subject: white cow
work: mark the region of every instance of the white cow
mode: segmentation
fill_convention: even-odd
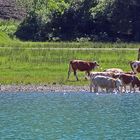
[[[102,89],[106,89],[106,92],[113,92],[114,88],[115,89],[118,91],[120,91],[119,88],[120,86],[121,88],[122,84],[121,80],[112,78],[110,77],[98,75],[94,77],[95,78],[90,79],[90,92],[92,92],[92,88],[94,88],[94,92],[98,92],[98,88],[100,87]]]

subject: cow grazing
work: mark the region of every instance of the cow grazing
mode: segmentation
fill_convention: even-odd
[[[136,73],[140,73],[140,61],[130,61],[130,65],[132,69],[133,72]]]
[[[114,73],[110,72],[91,72],[90,75],[90,79],[94,79],[93,78],[98,75],[110,77],[113,77]]]
[[[74,60],[70,61],[69,65],[68,78],[66,79],[69,79],[70,74],[73,70],[74,74],[74,76],[75,76],[77,81],[78,81],[77,70],[81,71],[85,71],[86,73],[87,75],[88,73],[88,77],[90,75],[90,71],[95,69],[95,68],[99,66],[99,65],[96,61],[92,62],[85,61],[81,60]]]
[[[98,92],[98,88],[100,87],[102,89],[106,89],[106,92],[113,92],[113,91],[115,88],[118,92],[119,90],[120,92],[119,87],[122,86],[121,80],[117,79],[116,79],[109,77],[98,75],[96,76],[92,79],[91,78],[90,87],[90,92],[92,92],[92,88],[94,88],[94,92]]]
[[[104,70],[104,72],[108,72],[117,73],[123,73],[123,70],[118,68],[112,68]]]
[[[138,77],[134,75],[127,74],[121,73],[123,74],[118,74],[114,75],[114,78],[119,78],[122,82],[122,87],[124,87],[124,91],[126,92],[126,86],[129,85],[130,87],[130,93],[132,91],[132,87],[134,92],[135,92],[135,88],[136,86],[140,88],[140,81]],[[121,90],[122,92],[122,89]]]

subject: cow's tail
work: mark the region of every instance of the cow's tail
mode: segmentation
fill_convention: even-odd
[[[72,61],[70,61],[68,71],[68,75],[67,79],[69,79],[70,74],[72,71]]]

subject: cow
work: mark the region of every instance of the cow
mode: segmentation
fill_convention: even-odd
[[[130,62],[130,66],[133,72],[136,73],[140,73],[140,61],[130,61],[129,64]]]
[[[88,73],[88,77],[90,75],[90,71],[95,69],[95,68],[99,66],[99,65],[96,61],[92,62],[80,60],[71,60],[69,63],[69,67],[67,80],[68,78],[69,80],[70,74],[73,70],[74,74],[74,77],[75,75],[77,82],[79,80],[77,74],[77,70],[81,71],[85,71],[86,73],[87,75]]]
[[[123,70],[118,68],[112,68],[104,70],[104,72],[108,72],[117,73],[123,73]]]
[[[98,88],[101,87],[99,88],[104,89],[105,87],[106,91],[107,92],[113,92],[114,88],[115,89],[118,91],[120,91],[119,88],[120,87],[122,86],[121,80],[112,78],[110,77],[98,75],[96,76],[92,79],[90,81],[90,92],[92,92],[92,88],[94,87],[94,92],[98,92]]]
[[[91,77],[86,79],[91,79],[98,75],[110,77],[113,77],[114,73],[112,72],[91,72],[89,77]]]
[[[119,78],[122,82],[122,87],[124,87],[124,91],[126,92],[126,86],[129,85],[130,87],[130,93],[132,91],[132,87],[134,92],[135,92],[135,88],[136,86],[140,88],[140,81],[138,77],[134,75],[127,74],[123,73],[122,73],[120,74],[113,75],[114,78]],[[122,89],[121,90],[122,92]]]

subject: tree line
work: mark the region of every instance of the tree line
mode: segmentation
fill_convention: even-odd
[[[17,37],[23,40],[40,41],[78,41],[82,40],[116,42],[116,41],[133,42],[140,42],[140,27],[139,29],[140,21],[140,0],[29,0],[16,0],[25,7],[27,11],[27,15],[25,19],[21,23],[15,33]]]

